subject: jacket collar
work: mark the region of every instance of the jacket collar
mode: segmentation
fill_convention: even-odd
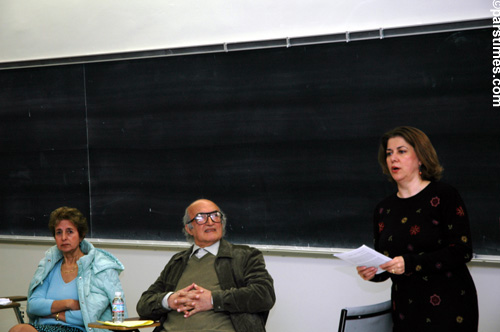
[[[107,269],[115,269],[120,272],[124,270],[123,264],[114,256],[106,251],[94,247],[91,243],[84,239],[80,244],[80,248],[85,255],[81,257],[78,261],[79,266],[84,270],[91,268],[97,273]],[[48,263],[47,268],[47,274],[59,260],[64,257],[56,245],[47,250],[46,255],[46,259]]]
[[[233,256],[233,252],[232,247],[230,243],[224,239],[221,239],[220,244],[219,251],[217,256],[220,257],[232,258]]]

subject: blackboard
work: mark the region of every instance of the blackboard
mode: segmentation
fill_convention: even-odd
[[[375,204],[396,189],[382,174],[377,162],[378,138],[386,131],[398,125],[413,125],[425,131],[434,143],[445,169],[444,181],[454,185],[461,193],[469,210],[476,254],[500,255],[500,111],[493,106],[491,28],[385,39],[217,53],[4,70],[0,72],[0,235],[50,236],[47,226],[49,212],[62,205],[78,207],[89,218],[91,238],[173,241],[183,241],[181,220],[186,206],[195,199],[203,197],[214,200],[228,216],[227,238],[236,243],[328,248],[353,248],[371,241],[371,215]]]

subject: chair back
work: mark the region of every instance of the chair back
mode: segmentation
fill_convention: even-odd
[[[390,300],[377,304],[355,307],[349,307],[342,309],[339,324],[339,332],[392,332],[393,326],[391,304]]]

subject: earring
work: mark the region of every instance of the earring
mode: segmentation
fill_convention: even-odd
[[[419,167],[419,175],[422,175],[422,164],[420,164]]]

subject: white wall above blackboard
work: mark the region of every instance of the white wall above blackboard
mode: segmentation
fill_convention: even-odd
[[[197,46],[321,35],[351,31],[361,31],[481,19],[491,17],[491,0],[443,0],[401,1],[397,0],[353,1],[312,0],[304,1],[274,0],[233,1],[229,0],[147,0],[135,1],[113,0],[92,0],[80,1],[60,0],[42,1],[32,0],[28,1],[4,0],[0,7],[0,44],[2,48],[0,55],[0,63],[135,52]]]

